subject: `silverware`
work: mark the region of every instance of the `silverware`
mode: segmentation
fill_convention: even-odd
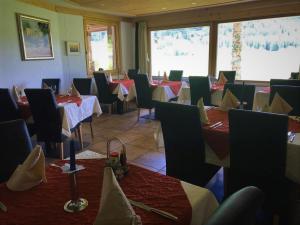
[[[131,204],[132,205],[143,209],[147,211],[155,213],[172,220],[175,221],[179,220],[177,219],[179,218],[174,215],[165,211],[154,208],[147,205],[141,202],[139,202],[128,199]]]
[[[294,132],[289,131],[288,134],[288,139],[291,144],[294,140],[296,135]]]
[[[220,121],[210,126],[210,128],[215,128],[215,127],[220,125],[221,124],[223,123]]]
[[[7,208],[0,200],[0,208],[3,212],[7,212]]]
[[[221,121],[221,123],[213,127],[213,129],[217,128],[224,125],[223,124]]]
[[[61,168],[62,167],[58,165],[53,163],[48,164],[53,167]]]

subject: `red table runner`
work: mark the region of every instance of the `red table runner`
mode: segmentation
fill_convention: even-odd
[[[78,105],[76,106],[80,106],[82,102],[82,99],[80,97],[72,96],[59,95],[55,97],[57,98],[56,99],[57,103],[75,103]]]
[[[181,87],[182,84],[181,81],[162,81],[160,84],[159,81],[152,81],[154,82],[150,85],[154,88],[156,88],[158,86],[169,86],[173,93],[177,96]]]
[[[69,182],[68,175],[62,174],[60,169],[55,167],[47,167],[46,172],[48,183],[43,183],[27,191],[21,192],[13,192],[8,190],[4,184],[0,184],[0,200],[6,205],[8,209],[7,213],[0,213],[0,224],[31,225],[42,225],[40,224],[55,225],[69,224],[76,225],[92,225],[98,212],[102,185],[103,176],[104,160],[97,159],[89,160],[78,160],[77,164],[85,165],[86,169],[78,173],[79,192],[81,197],[86,198],[89,204],[87,208],[81,212],[73,214],[65,212],[63,209],[64,203],[70,199],[69,190]],[[120,184],[127,197],[133,200],[140,201],[153,207],[167,211],[179,217],[179,221],[175,222],[148,211],[135,207],[134,208],[137,214],[141,216],[143,224],[153,225],[158,224],[162,224],[166,225],[177,224],[187,225],[190,224],[192,213],[191,206],[183,189],[179,180],[143,169],[134,165],[130,165],[130,170],[128,175],[121,180]]]
[[[230,149],[229,138],[229,131],[228,112],[222,111],[218,109],[211,109],[206,112],[210,121],[210,125],[204,125],[202,129],[203,131],[203,135],[204,139],[210,147],[221,160],[225,158],[229,153]],[[299,133],[300,131],[300,122],[298,122],[289,118],[288,130],[290,131]],[[211,125],[216,123],[220,121],[224,124],[223,125],[216,128],[210,128]]]
[[[134,80],[130,79],[128,80],[114,80],[111,82],[109,84],[110,91],[113,92],[114,90],[120,83],[125,86],[128,91],[130,87],[134,84]]]

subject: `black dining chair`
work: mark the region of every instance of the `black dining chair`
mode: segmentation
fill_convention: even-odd
[[[96,72],[98,71],[94,72],[94,77],[98,92],[98,98],[100,103],[102,104],[109,105],[109,113],[111,114],[113,110],[115,104],[117,103],[118,99],[117,95],[112,94],[112,92],[110,91],[108,82],[106,77],[104,73],[102,72]]]
[[[299,72],[291,72],[291,79],[299,79]]]
[[[199,76],[191,76],[189,77],[190,89],[191,101],[191,105],[197,105],[198,100],[202,97],[203,97],[204,105],[208,105],[207,106],[211,105],[211,97],[210,86],[209,77]]]
[[[227,79],[227,83],[233,83],[235,82],[236,72],[237,71],[219,71],[219,76],[218,81],[220,78],[221,73],[223,73],[226,79]]]
[[[92,79],[90,78],[74,78],[73,81],[73,83],[75,87],[81,95],[91,95],[92,87]],[[92,122],[93,121],[93,117],[92,115],[82,121],[82,123],[89,123],[91,132],[91,136],[94,137]]]
[[[264,193],[258,188],[253,186],[249,186],[241,189],[237,191],[230,196],[220,205],[209,219],[204,225],[252,225],[256,224],[256,215],[263,203],[264,199]]]
[[[156,107],[155,106],[155,102],[152,99],[152,94],[153,90],[150,86],[148,78],[149,77],[145,74],[139,74],[134,77],[134,78],[136,93],[136,97],[138,112],[138,116],[137,120],[139,120],[140,116],[140,109],[148,109],[149,111],[149,118],[151,118],[151,114],[152,108]]]
[[[278,93],[292,108],[293,106],[293,110],[289,113],[289,115],[294,116],[299,116],[300,114],[300,86],[296,86],[278,85],[275,85],[271,86],[271,91],[269,100],[269,104],[271,104],[275,95],[275,93]]]
[[[54,91],[56,96],[57,95],[58,95],[60,91],[60,79],[58,78],[44,78],[46,79],[42,79],[42,86],[40,87],[44,88],[44,84],[45,84],[50,88],[53,90],[56,90]]]
[[[135,76],[139,73],[139,69],[128,69],[128,75],[129,79],[134,79],[134,75]]]
[[[272,214],[280,215],[283,221],[285,221],[288,207],[288,196],[293,184],[286,179],[285,174],[287,145],[288,117],[284,115],[260,112],[233,109],[229,111],[230,149],[230,167],[228,175],[228,194],[231,194],[240,189],[246,186],[255,186],[261,189],[266,194],[266,200],[264,204],[264,210]]]
[[[157,102],[155,109],[157,119],[160,120],[162,129],[165,148],[166,166],[166,174],[184,181],[200,186],[205,186],[212,177],[216,174],[220,167],[211,165],[205,163],[205,147],[202,135],[202,130],[199,112],[198,108],[195,106],[183,105],[175,103],[171,103]]]
[[[253,106],[253,103],[255,94],[255,90],[256,86],[255,85],[237,84],[230,83],[226,83],[223,91],[222,98],[223,98],[225,94],[227,89],[229,89],[232,93],[235,97],[236,96],[239,101],[244,103],[243,108],[244,109],[248,110],[252,110]]]
[[[37,142],[45,142],[47,148],[49,149],[51,143],[56,143],[56,148],[58,148],[60,153],[60,158],[63,159],[64,157],[64,151],[63,142],[68,138],[62,134],[62,113],[61,109],[57,105],[55,97],[53,93],[50,89],[26,89],[24,90],[28,100],[36,128],[37,136]],[[74,131],[78,128],[76,127],[71,130]]]
[[[297,86],[300,86],[300,80],[292,79],[271,79],[270,82],[270,86],[279,85]]]
[[[181,81],[182,79],[183,74],[183,70],[170,70],[169,77],[168,79],[171,81]]]
[[[0,183],[7,181],[10,177],[19,164],[22,164],[32,150],[32,145],[31,141],[26,125],[24,121],[20,119],[16,120],[0,122],[0,141],[2,148],[0,152]]]

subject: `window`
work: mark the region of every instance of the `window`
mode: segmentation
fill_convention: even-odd
[[[165,30],[151,31],[151,66],[152,75],[161,75],[166,71],[168,75],[170,70],[184,70],[183,76],[203,75],[208,75],[209,42],[209,26],[205,26],[203,27],[196,27],[172,29]]]
[[[223,23],[218,25],[217,67],[217,71],[222,70],[237,70],[237,79],[248,80],[268,81],[273,78],[289,79],[291,72],[299,72],[300,40],[300,16],[294,17],[287,17],[257,20],[229,23]]]
[[[109,26],[98,24],[88,24],[87,27],[87,37],[88,63],[89,75],[96,71],[100,69],[112,71],[116,69],[116,62],[115,39],[115,26]]]

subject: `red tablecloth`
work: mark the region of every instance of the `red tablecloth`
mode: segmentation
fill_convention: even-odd
[[[230,149],[229,142],[229,131],[228,112],[226,112],[216,109],[211,109],[206,112],[210,121],[210,125],[207,125],[203,126],[203,135],[204,139],[210,147],[221,160],[225,158],[229,153]],[[290,119],[289,118],[289,123],[288,127],[289,131],[291,131],[299,133],[300,131],[300,123],[294,120]],[[211,128],[209,127],[213,124],[220,121],[223,122],[223,125],[216,128]]]
[[[89,206],[83,211],[75,214],[68,213],[63,210],[64,203],[70,199],[69,192],[69,182],[68,175],[61,173],[59,168],[53,167],[47,167],[46,172],[48,183],[43,183],[30,190],[22,192],[13,192],[8,190],[4,184],[0,184],[0,200],[8,207],[8,212],[4,213],[0,212],[0,224],[21,225],[61,225],[65,224],[80,225],[92,225],[98,212],[103,176],[104,160],[96,160],[78,160],[77,164],[85,165],[86,169],[78,173],[78,182],[80,197],[87,198]],[[120,184],[127,197],[133,200],[141,201],[149,205],[169,212],[179,217],[178,223],[162,217],[156,214],[134,207],[137,214],[141,216],[143,224],[153,225],[158,224],[162,224],[166,225],[173,224],[179,224],[186,225],[190,224],[192,214],[192,210],[189,202],[179,180],[143,169],[136,166],[130,165],[130,170],[128,175],[121,180]]]
[[[212,93],[219,90],[223,91],[224,87],[224,86],[225,85],[221,84],[214,83],[213,85],[212,83],[211,90]]]
[[[125,86],[128,91],[130,87],[134,84],[134,80],[130,79],[128,80],[113,80],[113,81],[109,83],[109,87],[112,93],[114,90],[120,83]]]
[[[161,82],[157,81],[153,81],[151,85],[154,89],[155,88],[158,86],[169,86],[173,93],[177,96],[182,84],[181,81],[163,81]]]

